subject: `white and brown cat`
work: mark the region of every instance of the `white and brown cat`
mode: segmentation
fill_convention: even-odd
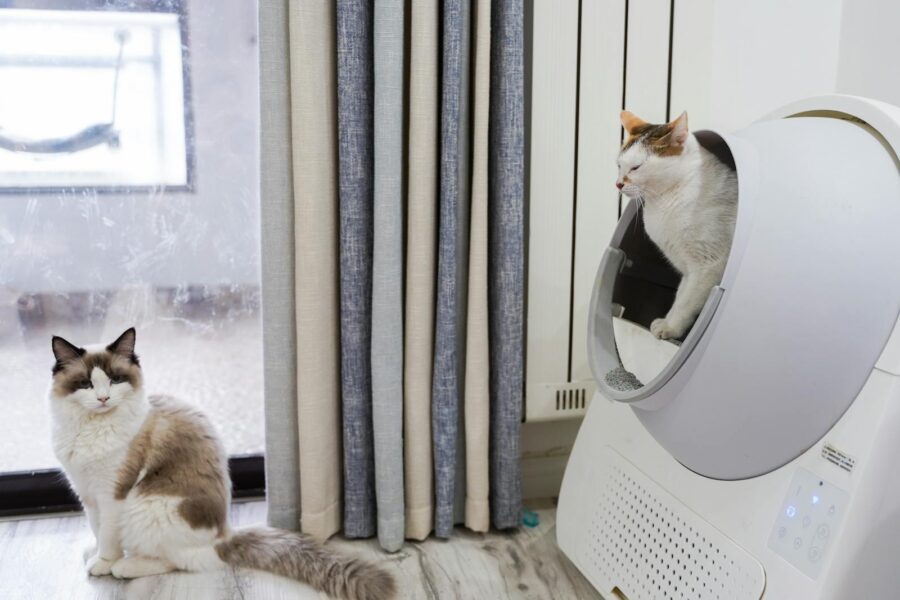
[[[131,578],[160,574],[175,570],[198,571],[221,569],[227,565],[262,570],[301,581],[332,596],[352,600],[381,600],[394,597],[396,589],[392,575],[376,566],[339,554],[303,534],[267,528],[232,530],[227,519],[230,500],[230,483],[226,455],[214,429],[205,416],[189,406],[169,397],[145,396],[142,372],[135,350],[136,333],[132,327],[107,346],[80,348],[57,336],[51,339],[55,362],[50,397],[55,452],[84,507],[97,543],[85,556],[89,574]]]
[[[632,113],[623,110],[620,120],[628,136],[619,153],[617,187],[626,195],[641,204],[646,232],[682,276],[673,304],[664,318],[658,318],[651,323],[651,331],[658,339],[680,338],[692,324],[701,310],[711,289],[721,281],[732,243],[737,213],[738,186],[735,169],[720,157],[709,151],[689,132],[686,112],[666,125],[647,123]]]

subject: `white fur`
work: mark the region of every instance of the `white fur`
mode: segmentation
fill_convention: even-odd
[[[213,529],[192,529],[177,512],[182,498],[159,496],[140,496],[132,490],[122,502],[114,499],[118,472],[130,445],[149,412],[149,405],[142,391],[133,389],[129,383],[111,384],[106,373],[96,367],[91,374],[92,387],[61,397],[51,391],[50,400],[54,451],[84,507],[97,542],[96,547],[85,552],[86,568],[91,575],[112,575],[126,578],[163,573],[177,568],[194,571],[216,569],[224,566],[214,548],[218,536]],[[98,398],[109,397],[105,405]]]
[[[682,276],[673,305],[665,317],[657,319],[651,324],[651,333],[662,339],[680,337],[693,322],[702,308],[711,289],[721,281],[733,237],[737,207],[737,182],[735,173],[701,146],[693,135],[687,135],[686,117],[673,129],[673,144],[683,140],[683,152],[676,156],[659,156],[651,152],[641,143],[636,143],[620,154],[618,183],[624,183],[623,193],[641,203],[645,227],[648,234]]]
[[[81,500],[97,542],[95,554],[87,557],[88,571],[94,575],[108,574],[113,562],[122,556],[117,520],[122,504],[114,499],[114,489],[118,469],[124,459],[131,441],[140,428],[149,409],[143,394],[132,389],[129,383],[110,385],[108,376],[96,367],[90,377],[95,387],[79,390],[64,397],[57,397],[51,390],[50,399],[53,448],[73,487]],[[97,399],[105,396],[109,398],[105,406]]]

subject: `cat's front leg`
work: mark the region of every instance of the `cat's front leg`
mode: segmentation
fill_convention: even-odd
[[[99,513],[99,524],[97,542],[97,553],[87,563],[88,573],[93,576],[109,575],[113,564],[123,556],[120,534],[120,518],[122,502],[109,498],[98,501]]]
[[[90,560],[97,554],[99,534],[99,511],[96,503],[91,497],[82,497],[81,501],[93,535],[93,539],[90,545],[84,549],[83,560],[86,564]]]
[[[651,324],[651,333],[659,339],[676,339],[681,337],[693,323],[703,307],[711,289],[720,281],[723,268],[719,265],[713,265],[685,273],[680,283],[672,306],[664,319],[656,319]]]

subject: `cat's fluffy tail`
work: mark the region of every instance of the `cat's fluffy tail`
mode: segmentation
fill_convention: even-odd
[[[236,531],[227,539],[215,545],[216,551],[221,560],[232,566],[261,570],[300,581],[328,594],[333,597],[349,600],[389,600],[395,597],[396,585],[393,576],[387,571],[371,563],[334,552],[307,535],[270,528],[253,528]]]

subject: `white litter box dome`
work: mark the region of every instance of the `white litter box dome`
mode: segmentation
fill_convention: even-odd
[[[723,280],[711,293],[700,316],[680,346],[667,345],[671,358],[653,379],[631,386],[608,374],[622,368],[620,357],[636,351],[613,317],[646,319],[664,316],[678,280],[643,233],[635,206],[627,208],[599,268],[592,298],[588,338],[591,365],[601,393],[613,400],[630,403],[641,422],[662,446],[690,470],[715,479],[742,479],[770,472],[804,453],[836,423],[858,394],[883,351],[900,312],[900,108],[851,96],[829,96],[800,101],[741,131],[729,135],[706,134],[736,168],[739,185],[738,217],[733,245]]]

